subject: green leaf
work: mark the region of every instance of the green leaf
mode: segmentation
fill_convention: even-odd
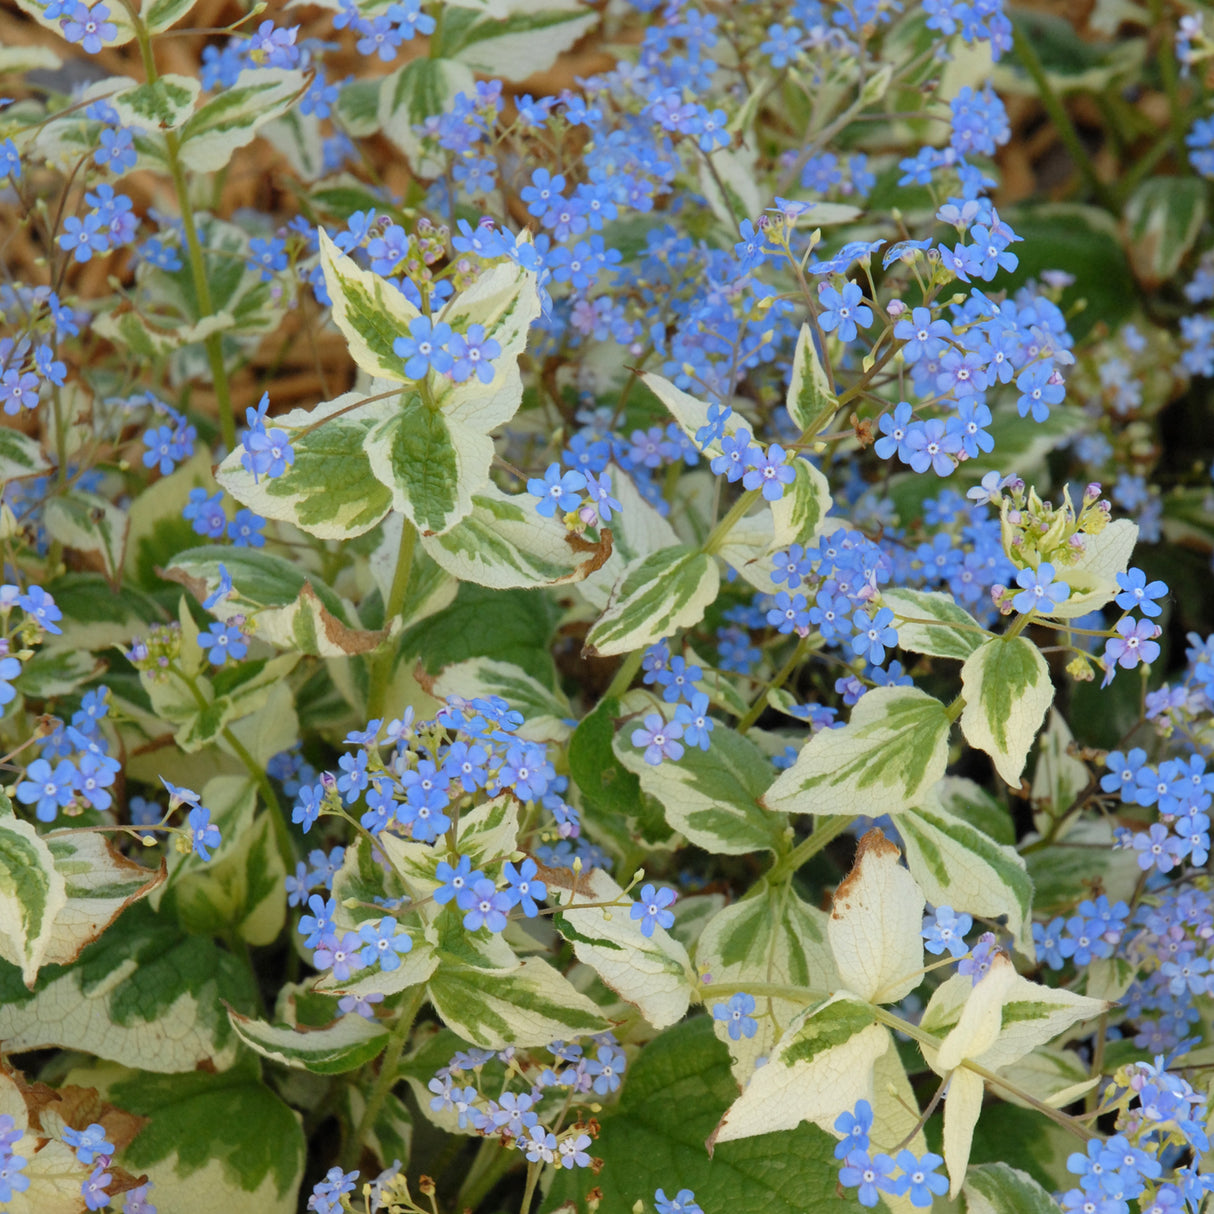
[[[711,918],[701,934],[695,953],[697,967],[708,969],[714,984],[759,983],[799,987],[822,996],[841,986],[827,938],[827,914],[803,901],[788,882],[777,886],[761,886],[756,894],[724,908]],[[714,1030],[731,1054],[733,1074],[739,1084],[746,1084],[759,1057],[769,1057],[777,1039],[795,1016],[803,1010],[804,1003],[772,997],[761,1002],[768,1014],[757,1019],[758,1029],[752,1038],[729,1039],[727,1021],[713,1020]]]
[[[55,868],[53,853],[31,824],[12,815],[0,817],[0,957],[21,969],[22,980],[31,988],[51,946],[55,918],[67,905],[66,880]]]
[[[1050,713],[1049,724],[1039,737],[1038,756],[1033,776],[1031,796],[1035,823],[1040,831],[1046,829],[1051,822],[1065,815],[1072,807],[1091,781],[1091,774],[1086,764],[1069,752],[1074,741],[1073,736],[1063,717],[1054,707]]]
[[[43,473],[52,467],[43,450],[41,443],[32,437],[14,429],[0,428],[0,484]]]
[[[404,153],[414,174],[421,177],[436,176],[445,170],[446,152],[426,152],[416,130],[429,116],[447,112],[456,94],[462,92],[473,96],[475,77],[472,69],[464,64],[445,59],[424,56],[413,59],[383,80],[379,92],[378,124],[383,133]]]
[[[920,805],[898,814],[896,823],[902,837],[910,870],[931,903],[985,917],[1007,916],[1008,927],[1020,952],[1032,960],[1036,956],[1031,931],[1032,884],[1023,859],[1012,846],[997,843],[968,821],[945,810],[933,794]]]
[[[813,425],[815,434],[828,424],[838,406],[837,399],[815,347],[811,327],[806,323],[802,328],[797,341],[792,372],[786,402],[787,412],[798,429],[804,433]]]
[[[404,361],[393,349],[395,339],[407,335],[411,322],[421,315],[399,289],[382,276],[362,268],[337,248],[324,230],[319,229],[320,257],[327,290],[332,302],[332,319],[345,337],[352,357],[356,364],[371,375],[403,383],[411,381],[404,371]]]
[[[701,1207],[712,1214],[757,1211],[768,1214],[854,1214],[855,1200],[839,1192],[833,1137],[812,1127],[719,1145],[710,1159],[703,1143],[738,1090],[730,1074],[727,1048],[713,1038],[710,1018],[699,1016],[666,1031],[647,1044],[625,1077],[619,1106],[601,1113],[602,1129],[593,1151],[606,1162],[601,1174],[593,1175],[586,1169],[559,1169],[542,1209],[553,1214],[564,1201],[580,1201],[592,1186],[602,1189],[601,1214],[631,1214],[637,1201],[651,1209],[655,1190],[661,1186],[669,1196],[679,1188],[692,1188]]]
[[[1147,289],[1152,290],[1174,277],[1182,262],[1193,246],[1206,219],[1206,183],[1197,177],[1149,177],[1138,186],[1126,204],[1125,215],[1127,234],[1125,245],[1134,273]]]
[[[1036,647],[1023,637],[996,637],[986,642],[965,660],[961,673],[965,705],[959,722],[967,741],[990,756],[999,775],[1013,788],[1018,787],[1028,753],[1046,712],[1055,697],[1046,662]]]
[[[551,690],[516,665],[486,657],[480,657],[446,667],[434,682],[432,693],[439,698],[458,696],[468,699],[496,695],[506,700],[512,708],[522,713],[525,721],[515,735],[530,741],[561,744],[573,733],[569,721],[573,711],[564,692]]]
[[[427,672],[436,673],[449,664],[484,655],[517,665],[546,686],[556,685],[551,658],[548,653],[550,636],[556,620],[549,600],[533,592],[520,590],[492,591],[468,582],[460,585],[455,601],[443,611],[406,630],[401,641],[402,656],[419,658]]]
[[[722,1117],[709,1140],[710,1145],[796,1128],[802,1121],[808,1121],[829,1130],[841,1112],[852,1109],[859,1099],[873,1099],[873,1066],[891,1045],[890,1031],[875,1021],[872,1007],[844,991],[799,1013],[791,1022],[775,1046],[768,1062],[755,1071],[746,1087]]]
[[[792,813],[880,817],[912,805],[943,776],[947,764],[950,723],[942,703],[913,687],[871,689],[855,704],[850,721],[843,728],[824,730],[812,737],[802,749],[793,766],[778,777],[762,800],[766,807]]]
[[[544,869],[543,874],[551,901],[563,908],[553,921],[557,929],[572,945],[578,960],[594,969],[607,987],[636,1008],[658,1030],[677,1022],[685,1014],[698,981],[685,948],[664,929],[656,925],[649,937],[642,933],[639,919],[632,919],[628,905],[607,910],[596,907],[577,909],[588,902],[615,902],[623,898],[622,890],[606,872],[598,868],[577,876],[569,869]]]
[[[180,156],[184,165],[193,171],[213,173],[225,168],[234,152],[252,142],[260,126],[282,114],[300,95],[306,83],[302,71],[271,68],[261,68],[243,71],[235,85],[219,92],[198,108],[180,130]]]
[[[569,746],[570,776],[591,809],[622,814],[634,814],[642,798],[639,778],[621,763],[614,753],[615,721],[621,711],[618,699],[612,697],[603,699],[575,728]]]
[[[149,1120],[120,1158],[124,1166],[152,1178],[158,1207],[179,1214],[198,1214],[221,1207],[228,1214],[294,1214],[303,1173],[305,1142],[298,1115],[261,1082],[252,1068],[243,1067],[221,1074],[198,1071],[169,1077],[138,1072],[123,1074],[108,1086],[107,1097],[121,1108]]]
[[[584,649],[588,656],[609,656],[644,648],[682,628],[692,627],[701,620],[707,606],[715,600],[720,582],[715,559],[688,545],[676,545],[633,562],[625,571],[606,610],[591,628]]]
[[[476,71],[504,77],[513,81],[521,81],[536,73],[549,70],[562,52],[567,51],[600,21],[599,13],[589,11],[577,0],[542,0],[529,4],[501,20],[486,17],[475,20],[452,39],[444,38],[442,54]]]
[[[969,1168],[963,1191],[966,1198],[966,1214],[1057,1214],[1058,1207],[1045,1189],[1026,1173],[1015,1169],[1005,1163],[993,1163]]]
[[[109,578],[113,581],[122,567],[127,528],[126,513],[101,496],[77,491],[52,497],[47,501],[43,515],[44,525],[51,538],[59,541],[65,548],[99,555]]]
[[[352,80],[341,88],[335,108],[344,129],[354,138],[364,138],[373,134],[378,130],[381,87],[384,77],[367,80]]]
[[[248,976],[236,958],[208,939],[186,935],[178,925],[154,914],[145,903],[137,903],[123,914],[118,924],[85,949],[71,967],[47,966],[41,970],[31,992],[24,989],[18,969],[0,964],[0,1037],[10,1052],[57,1047],[84,1051],[105,1059],[167,1073],[191,1071],[202,1063],[223,1070],[236,1058],[237,1042],[221,1006],[221,999],[243,1008],[253,1000]]]
[[[467,1041],[484,1048],[503,1049],[509,1046],[542,1046],[555,1040],[603,1032],[609,1025],[598,1008],[545,960],[529,956],[515,967],[484,969],[445,961],[428,982],[429,998],[443,1021]]]
[[[913,652],[965,661],[982,643],[989,633],[947,593],[897,588],[881,591],[881,603],[894,613],[899,647]]]
[[[109,98],[109,104],[116,110],[123,125],[137,129],[156,132],[180,127],[192,114],[195,102],[201,90],[199,82],[191,77],[172,74],[160,75],[154,83],[145,83],[119,93]]]
[[[566,584],[581,581],[603,565],[612,552],[610,531],[596,544],[568,531],[558,519],[541,517],[535,510],[535,499],[527,495],[508,495],[490,482],[472,495],[472,511],[443,535],[422,537],[423,547],[439,566],[458,579],[500,589]]]
[[[360,1016],[346,1015],[324,1027],[301,1030],[288,1024],[271,1024],[230,1011],[229,1018],[235,1031],[243,1042],[262,1056],[289,1067],[326,1075],[346,1073],[374,1060],[383,1050],[390,1034],[378,1021],[369,1021]]]
[[[370,530],[383,519],[392,507],[392,493],[376,478],[364,448],[367,433],[380,418],[372,415],[370,407],[356,407],[367,395],[353,391],[310,410],[297,409],[275,419],[275,425],[291,435],[295,459],[283,476],[272,480],[263,476],[255,483],[253,475],[241,466],[242,447],[223,460],[215,479],[242,505],[267,518],[288,522],[321,539],[348,539]]]
[[[789,826],[785,815],[762,809],[758,801],[771,782],[771,764],[754,743],[719,722],[708,740],[712,743],[707,751],[686,745],[682,759],[650,765],[629,739],[630,726],[615,736],[614,751],[622,763],[639,778],[641,788],[662,804],[668,823],[692,843],[714,854],[743,855],[765,850],[775,851]]]
[[[60,649],[56,637],[56,646],[39,649],[23,666],[21,673],[13,684],[26,698],[45,699],[74,692],[104,668],[104,664],[87,651]]]
[[[441,534],[453,527],[473,510],[472,493],[486,484],[494,446],[488,435],[471,429],[426,404],[418,391],[406,391],[395,401],[381,402],[367,411],[376,421],[363,443],[373,473],[391,491],[393,509],[404,513],[423,535]]]

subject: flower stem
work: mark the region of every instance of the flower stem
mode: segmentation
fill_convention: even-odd
[[[766,875],[767,882],[775,884],[797,871],[800,867],[837,837],[846,831],[853,819],[845,814],[833,816],[824,820],[820,816],[815,822],[814,832],[774,865]]]
[[[406,517],[402,516],[402,529],[393,576],[384,610],[383,626],[389,634],[375,654],[369,673],[370,681],[367,711],[369,719],[382,718],[393,678],[399,647],[399,635],[393,631],[392,625],[403,613],[415,552],[417,535],[416,526]]]
[[[356,1170],[364,1139],[380,1114],[397,1078],[398,1067],[415,1020],[425,998],[426,985],[420,984],[410,990],[407,1000],[401,1007],[399,1017],[391,1032],[387,1046],[382,1057],[379,1071],[357,1125],[344,1144],[341,1165],[345,1171]]]

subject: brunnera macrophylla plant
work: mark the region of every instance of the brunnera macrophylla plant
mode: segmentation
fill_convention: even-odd
[[[1123,4],[1106,43],[991,0],[668,0],[360,0],[248,10],[217,0],[18,0],[20,36],[0,47],[0,317],[0,747],[0,1209],[16,1214],[339,1211],[704,1214],[947,1208],[977,1214],[1198,1214],[1208,1204],[1213,920],[1209,883],[1214,634],[1191,557],[1214,539],[1207,468],[1168,446],[1214,368],[1214,260],[1205,216],[1214,132],[1205,77],[1213,50],[1198,11]],[[1075,168],[1078,200],[1033,210],[1004,205],[998,160],[1016,150],[1008,98],[1041,105]],[[1094,163],[1066,108],[1077,88],[1095,94],[1119,123],[1104,161]],[[1167,131],[1125,99],[1157,97]]]

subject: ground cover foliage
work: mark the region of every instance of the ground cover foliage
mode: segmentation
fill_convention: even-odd
[[[341,1211],[700,1214],[927,1209],[973,1214],[1196,1214],[1209,1206],[1214,923],[1208,872],[1214,719],[1210,377],[1214,374],[1211,60],[1201,5],[1103,0],[1058,11],[980,0],[449,0],[330,0],[247,9],[227,0],[20,0],[0,16],[0,546],[0,1210],[21,1214]]]

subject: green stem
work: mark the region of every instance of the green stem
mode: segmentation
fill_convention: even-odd
[[[180,158],[180,142],[176,131],[170,130],[164,133],[166,156],[181,214],[200,320],[212,316],[215,311],[207,278],[202,246],[198,234],[183,165]],[[216,332],[203,340],[217,401],[221,434],[229,451],[236,447],[236,437],[230,387],[222,355],[222,336]],[[148,84],[155,84],[159,77],[150,36],[137,10],[127,0],[123,0],[134,26]]]
[[[780,688],[801,662],[807,648],[807,640],[801,639],[783,666],[755,699],[750,708],[737,724],[736,728],[739,733],[745,733],[755,722],[765,709],[771,692]]]
[[[830,816],[824,822],[820,816],[816,821],[814,832],[774,865],[765,876],[769,884],[776,884],[795,872],[806,862],[821,851],[832,841],[847,830],[853,820],[847,815]]]
[[[367,712],[369,719],[383,718],[387,696],[390,690],[399,649],[399,634],[393,632],[393,624],[402,614],[408,588],[416,546],[417,534],[416,527],[408,518],[402,516],[402,529],[393,576],[384,610],[383,627],[388,630],[388,636],[378,650],[371,665]]]
[[[604,699],[619,698],[627,691],[641,666],[643,659],[643,653],[640,649],[628,654],[622,661],[604,695]]]
[[[1157,38],[1156,57],[1162,83],[1168,100],[1171,140],[1178,162],[1182,168],[1187,169],[1186,137],[1187,129],[1183,103],[1180,96],[1171,24],[1165,18],[1162,0],[1150,0],[1152,34]]]
[[[1067,111],[1051,85],[1043,65],[1031,40],[1023,34],[1020,24],[1013,22],[1013,45],[1015,54],[1035,85],[1042,105],[1090,191],[1094,194],[1101,206],[1113,213],[1117,213],[1117,203],[1110,187],[1100,180],[1093,162]]]
[[[526,1184],[520,1208],[520,1214],[528,1214],[531,1206],[533,1195],[537,1186],[542,1170],[542,1164],[538,1162],[533,1162],[528,1164]]]
[[[341,1166],[347,1171],[356,1169],[364,1139],[378,1117],[398,1077],[398,1067],[416,1017],[425,999],[425,986],[420,984],[410,989],[408,999],[402,1006],[381,1061],[380,1069],[357,1126],[344,1145]]]
[[[515,1163],[515,1155],[502,1149],[498,1140],[494,1138],[482,1140],[472,1163],[466,1173],[453,1207],[458,1210],[477,1209],[487,1195]]]

